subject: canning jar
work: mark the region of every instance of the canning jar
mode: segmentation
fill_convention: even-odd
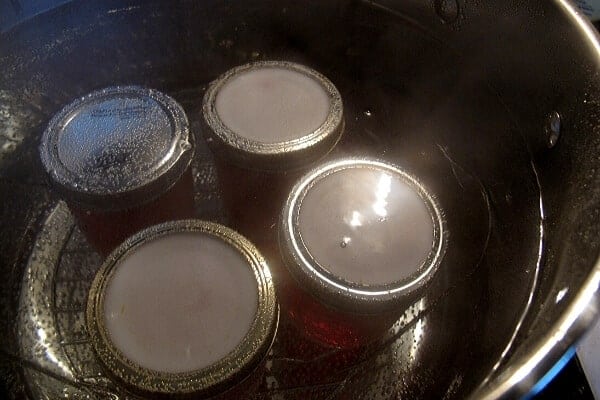
[[[213,223],[196,220],[182,220],[169,222],[148,228],[129,238],[107,258],[94,279],[89,295],[86,313],[87,326],[96,354],[108,373],[126,389],[145,396],[185,397],[202,398],[216,395],[222,398],[238,398],[257,387],[264,371],[261,367],[274,339],[278,320],[278,307],[270,271],[263,257],[249,241],[229,228]]]
[[[92,246],[105,256],[130,235],[145,227],[165,221],[192,217],[194,212],[192,175],[189,167],[194,151],[194,143],[184,111],[175,100],[155,90],[132,86],[106,88],[93,92],[70,103],[53,117],[43,135],[40,146],[40,155],[53,187],[67,203],[79,226]]]
[[[363,158],[351,158],[334,161],[321,165],[302,177],[292,190],[284,207],[279,227],[280,246],[287,273],[282,280],[280,302],[288,317],[304,335],[321,344],[344,348],[358,347],[373,341],[382,336],[404,310],[424,293],[427,284],[434,275],[443,257],[446,242],[442,214],[435,200],[416,179],[398,167],[385,162]]]
[[[203,111],[205,123],[204,136],[215,156],[220,187],[225,206],[229,214],[230,224],[259,245],[276,241],[276,222],[284,200],[295,180],[311,165],[325,156],[338,142],[344,127],[342,100],[340,94],[331,81],[316,71],[305,66],[285,61],[263,61],[244,65],[231,69],[213,82],[206,92],[203,103]]]

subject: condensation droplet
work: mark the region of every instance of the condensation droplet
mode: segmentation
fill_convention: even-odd
[[[192,146],[188,141],[182,140],[179,143],[180,146],[183,151],[186,151],[192,148]]]
[[[560,136],[561,130],[561,115],[556,111],[552,111],[547,118],[545,126],[545,132],[547,136],[547,142],[548,148],[553,148],[557,143]]]
[[[451,23],[457,20],[460,12],[459,4],[458,4],[457,0],[435,0],[434,7],[436,12],[443,22],[447,23]]]

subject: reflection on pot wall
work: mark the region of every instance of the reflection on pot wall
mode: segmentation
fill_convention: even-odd
[[[600,17],[600,1],[596,0],[575,0],[575,3],[580,10],[588,17],[593,21],[597,21]]]

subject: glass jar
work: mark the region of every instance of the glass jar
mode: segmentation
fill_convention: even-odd
[[[53,117],[43,135],[40,146],[40,155],[53,187],[67,203],[78,224],[90,243],[101,253],[106,255],[126,238],[142,228],[165,221],[192,217],[194,212],[192,175],[189,167],[194,151],[194,143],[184,111],[175,100],[155,90],[132,86],[108,88],[93,92],[72,102]]]
[[[89,295],[86,313],[87,326],[96,354],[108,373],[129,390],[144,396],[169,396],[203,398],[217,395],[221,398],[238,398],[258,386],[264,370],[261,366],[273,342],[278,321],[278,307],[270,271],[263,257],[249,241],[229,228],[213,223],[196,220],[182,220],[157,225],[146,229],[129,238],[108,257],[94,279]]]
[[[293,184],[306,168],[326,155],[337,143],[343,131],[343,106],[340,94],[331,81],[319,73],[305,66],[285,61],[264,61],[243,65],[229,70],[212,83],[206,92],[203,103],[203,112],[206,125],[204,135],[215,156],[219,181],[224,203],[230,217],[230,224],[261,247],[276,243],[276,222],[286,196]]]
[[[423,295],[426,285],[434,275],[443,257],[446,241],[442,213],[434,199],[417,180],[396,166],[380,161],[361,158],[350,158],[330,162],[316,168],[301,178],[292,190],[284,207],[279,227],[280,246],[287,273],[283,280],[280,301],[288,317],[306,336],[319,343],[342,348],[358,347],[373,341],[384,334],[406,307]]]

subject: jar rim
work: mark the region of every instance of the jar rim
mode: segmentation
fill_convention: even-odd
[[[372,314],[392,309],[400,303],[404,303],[414,298],[435,274],[445,254],[447,235],[443,214],[435,198],[413,177],[398,166],[376,159],[355,157],[335,160],[314,168],[300,179],[289,194],[283,209],[279,225],[279,239],[281,251],[287,268],[296,281],[321,301],[328,305],[353,313]],[[407,278],[385,284],[362,284],[350,282],[330,272],[314,258],[302,239],[298,223],[301,206],[306,194],[317,182],[331,174],[353,168],[367,169],[386,172],[400,179],[414,190],[423,201],[432,218],[433,228],[433,243],[428,256],[419,268]]]
[[[206,127],[204,135],[209,145],[216,154],[223,156],[239,166],[249,169],[255,169],[273,171],[290,170],[303,167],[325,156],[338,142],[344,130],[343,103],[340,93],[333,83],[323,75],[313,69],[303,65],[287,61],[259,61],[242,65],[231,69],[220,76],[209,85],[204,97],[202,110]],[[267,68],[277,68],[291,70],[306,76],[319,84],[327,95],[330,105],[329,112],[324,122],[312,132],[299,138],[290,140],[271,143],[265,143],[249,139],[238,134],[228,127],[221,119],[216,109],[217,97],[222,87],[233,78],[245,72]]]
[[[148,228],[132,236],[110,254],[94,278],[89,294],[86,311],[86,322],[94,350],[108,371],[135,391],[143,393],[166,394],[191,394],[214,395],[229,389],[232,384],[241,381],[251,373],[265,357],[273,342],[278,323],[279,312],[272,277],[267,263],[256,247],[245,238],[229,228],[216,223],[197,220],[179,220],[165,223]],[[257,283],[258,303],[256,314],[248,332],[236,347],[225,357],[209,366],[192,371],[174,373],[151,370],[139,365],[126,357],[112,342],[104,321],[104,296],[107,285],[120,261],[145,243],[164,236],[183,232],[202,233],[223,241],[232,247],[244,257],[252,271]]]
[[[122,210],[149,202],[164,193],[178,181],[190,164],[194,151],[194,138],[190,133],[188,119],[182,107],[172,98],[156,90],[137,86],[114,86],[94,91],[66,105],[51,119],[42,136],[39,148],[41,160],[53,187],[69,202],[87,208],[104,211]]]

